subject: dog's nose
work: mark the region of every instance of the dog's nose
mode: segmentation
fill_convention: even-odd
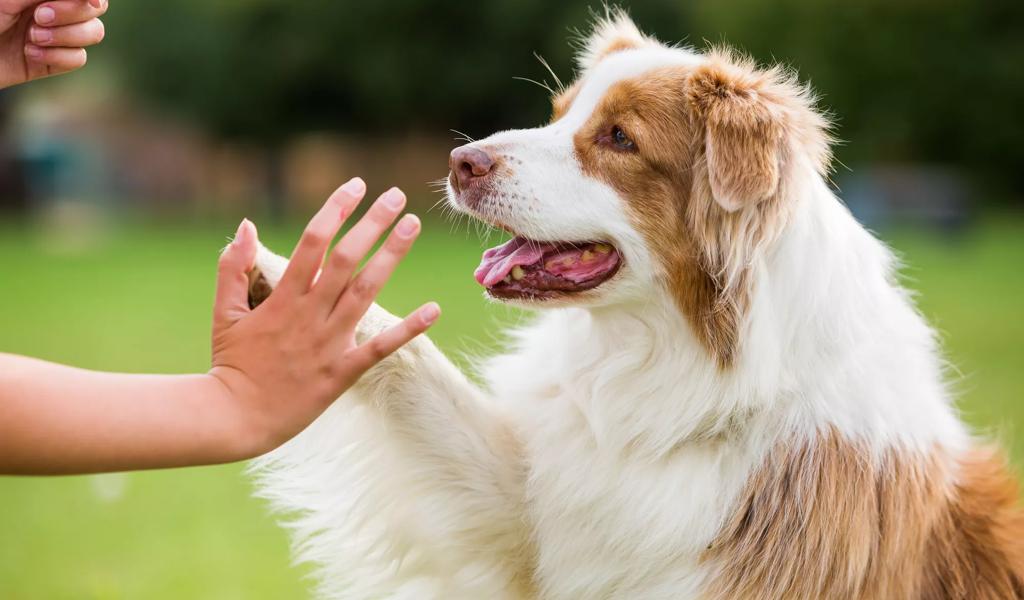
[[[495,158],[488,152],[480,148],[466,145],[454,149],[450,155],[449,165],[453,176],[453,182],[459,190],[467,189],[470,185],[483,179],[491,172],[496,162]]]

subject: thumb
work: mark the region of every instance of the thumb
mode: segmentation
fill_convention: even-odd
[[[242,220],[233,240],[222,253],[218,262],[218,271],[214,311],[214,320],[215,326],[229,325],[249,312],[248,299],[248,273],[252,270],[257,252],[257,232],[255,226],[247,219]]]

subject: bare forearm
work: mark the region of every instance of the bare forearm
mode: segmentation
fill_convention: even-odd
[[[304,429],[365,371],[427,329],[440,316],[439,308],[431,302],[362,345],[355,342],[355,325],[417,237],[421,225],[413,215],[404,215],[361,270],[356,268],[403,210],[406,198],[397,187],[385,192],[332,250],[329,244],[365,194],[365,183],[355,177],[333,193],[305,230],[289,264],[278,272],[282,285],[256,310],[250,309],[247,288],[259,245],[254,225],[243,219],[235,238],[220,256],[213,319],[211,372],[201,375],[136,375],[94,372],[0,353],[0,473],[40,474],[77,473],[213,464],[249,458],[272,450]],[[328,265],[321,270],[329,249]]]
[[[230,418],[226,389],[213,375],[141,375],[95,372],[18,356],[0,354],[0,474],[67,474],[219,463],[246,458],[249,441],[237,418]]]

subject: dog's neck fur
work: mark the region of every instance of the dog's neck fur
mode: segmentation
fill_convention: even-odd
[[[893,445],[926,452],[940,439],[947,444],[967,439],[951,408],[942,382],[941,363],[931,332],[895,281],[895,261],[887,249],[858,225],[816,174],[804,189],[795,190],[791,201],[797,204],[783,236],[749,268],[754,270],[752,295],[736,364],[722,369],[699,342],[667,293],[654,293],[647,301],[590,309],[560,309],[543,314],[536,324],[518,333],[519,352],[496,359],[486,373],[499,396],[511,399],[562,396],[554,391],[572,382],[568,392],[599,446],[660,458],[689,442],[721,441],[746,429],[758,415],[786,431],[811,435],[828,426],[877,450]]]

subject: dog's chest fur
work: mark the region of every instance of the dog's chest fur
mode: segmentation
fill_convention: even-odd
[[[650,464],[627,455],[602,454],[594,445],[593,438],[579,430],[562,436],[540,429],[527,442],[530,476],[527,487],[528,520],[537,546],[537,579],[549,598],[641,597],[646,598],[677,597],[686,590],[695,595],[705,572],[700,563],[701,552],[710,544],[727,515],[748,468],[738,449],[724,446],[683,449],[663,462]],[[537,417],[551,416],[540,411]]]
[[[588,340],[582,324],[547,318],[526,337],[546,329],[545,342],[498,360],[500,368],[491,369],[492,384],[517,421],[527,466],[525,517],[536,552],[535,580],[541,598],[664,598],[695,597],[709,574],[701,556],[733,511],[736,498],[763,452],[762,445],[740,433],[690,441],[682,440],[665,454],[652,451],[651,438],[664,436],[655,413],[674,400],[670,397],[647,397],[666,391],[647,388],[631,378],[616,381],[616,368],[652,376],[651,370],[635,371],[626,356],[607,356],[584,369],[560,364],[560,350],[570,350],[549,340]],[[638,420],[624,423],[620,408]],[[647,432],[642,424],[645,412],[652,426]],[[518,373],[533,373],[531,378],[509,376]],[[562,356],[567,360],[580,360],[579,354]],[[631,395],[623,390],[641,390]]]

